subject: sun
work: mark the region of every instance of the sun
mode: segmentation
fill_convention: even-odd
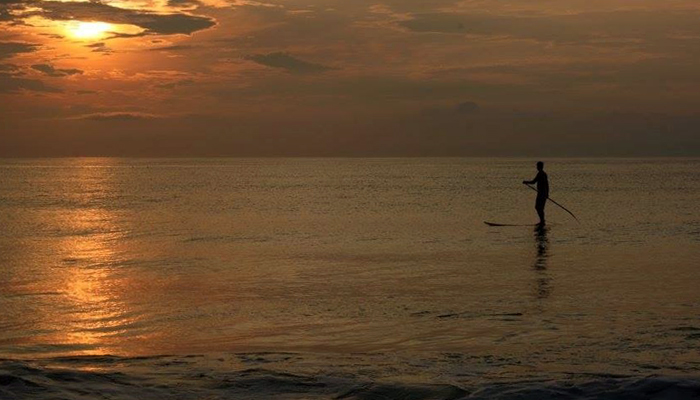
[[[69,25],[67,28],[69,35],[78,39],[101,39],[108,31],[112,30],[112,25],[104,22],[76,22]]]

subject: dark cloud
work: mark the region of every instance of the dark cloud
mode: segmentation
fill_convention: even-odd
[[[216,24],[212,18],[181,13],[167,14],[159,14],[150,12],[116,7],[96,1],[88,2],[70,2],[44,1],[36,5],[42,9],[33,14],[54,20],[72,20],[101,21],[109,23],[134,25],[143,28],[144,32],[136,35],[124,34],[115,34],[114,37],[128,37],[152,34],[170,35],[181,34],[189,35],[195,32],[212,27]]]
[[[10,58],[17,54],[25,53],[29,53],[37,50],[38,46],[34,44],[18,42],[0,42],[0,59]]]
[[[411,78],[403,76],[381,75],[370,76],[351,76],[314,82],[298,79],[269,79],[244,88],[238,88],[234,94],[229,90],[222,90],[214,93],[222,100],[237,100],[239,95],[269,97],[274,95],[284,98],[294,97],[299,100],[323,98],[326,104],[332,99],[342,102],[350,100],[364,106],[368,104],[387,106],[391,103],[410,101],[448,101],[455,104],[466,96],[481,100],[489,96],[529,99],[532,94],[532,89],[514,85],[483,83],[464,79],[447,81],[443,80],[428,80]]]
[[[434,13],[414,14],[411,19],[398,22],[399,25],[413,32],[430,33],[465,34],[493,36],[503,36],[552,42],[576,44],[608,44],[629,45],[630,39],[647,40],[669,39],[675,34],[700,33],[700,12],[691,10],[685,11],[649,11],[630,10],[626,11],[592,12],[561,15],[502,15],[494,14]]]
[[[196,47],[189,45],[170,45],[172,46],[167,46],[152,48],[148,49],[148,51],[181,51],[193,49]]]
[[[180,80],[156,85],[156,87],[164,89],[173,89],[178,87],[189,86],[193,84],[194,84],[194,80],[190,79],[182,79],[184,80]]]
[[[39,35],[47,37],[54,39],[62,39],[66,36],[60,35],[62,34],[48,33],[43,33]]]
[[[20,70],[19,66],[12,64],[0,64],[0,73],[6,73],[15,74],[19,72]]]
[[[47,85],[43,82],[39,80],[19,78],[8,74],[0,73],[0,93],[13,93],[23,91],[27,91],[49,93],[58,93],[62,90]]]
[[[459,114],[465,114],[463,115],[474,114],[478,112],[479,112],[480,108],[478,104],[474,102],[470,101],[466,101],[457,105],[456,110]]]
[[[4,21],[14,23],[16,18],[13,14],[13,10],[22,10],[24,7],[22,3],[25,0],[0,0],[0,22]]]
[[[519,86],[529,87],[542,97],[565,93],[567,97],[572,98],[577,95],[571,90],[589,88],[593,85],[605,85],[605,87],[615,87],[618,93],[622,88],[631,91],[646,91],[654,93],[657,97],[673,85],[694,86],[698,82],[697,63],[694,59],[659,57],[652,57],[633,62],[607,61],[566,63],[552,64],[543,63],[529,64],[500,64],[439,71],[442,76],[478,76],[482,74],[503,76],[507,76],[522,82]],[[614,96],[614,93],[607,93],[606,97]]]
[[[168,6],[171,7],[189,7],[200,6],[201,2],[197,0],[168,0]]]
[[[92,48],[92,52],[100,53],[109,54],[113,53],[112,49],[107,46],[106,43],[102,42],[98,42],[98,43],[89,44],[84,47]]]
[[[265,66],[287,70],[288,72],[302,74],[320,73],[326,71],[335,69],[323,65],[307,62],[296,58],[284,52],[277,52],[276,53],[252,55],[246,58],[250,60]]]
[[[155,115],[151,114],[136,112],[104,112],[102,113],[98,113],[82,115],[73,119],[89,120],[100,121],[134,121],[147,120],[158,119],[159,117]]]
[[[48,76],[55,77],[61,77],[79,74],[83,74],[83,71],[78,69],[64,69],[56,68],[50,64],[35,64],[30,67],[33,69],[43,73]]]

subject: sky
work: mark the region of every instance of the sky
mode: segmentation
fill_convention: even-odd
[[[561,156],[700,156],[700,3],[696,0],[123,0],[68,1],[58,0],[0,0],[0,157],[91,156]]]

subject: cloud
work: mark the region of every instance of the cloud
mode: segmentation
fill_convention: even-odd
[[[0,93],[16,93],[24,90],[27,91],[47,93],[57,93],[62,92],[60,89],[49,86],[39,80],[20,78],[11,75],[0,73]]]
[[[93,49],[92,50],[92,52],[107,54],[109,54],[113,53],[113,50],[106,45],[106,43],[102,42],[97,42],[99,43],[94,43],[86,45],[85,47]]]
[[[304,74],[319,73],[335,69],[323,65],[307,62],[296,58],[284,52],[278,52],[274,53],[253,55],[246,58],[250,60],[262,65],[270,67],[284,69],[291,73]]]
[[[700,12],[691,10],[684,11],[668,10],[621,10],[605,12],[586,12],[561,15],[506,15],[475,13],[460,13],[446,12],[413,14],[411,19],[399,21],[398,25],[417,33],[469,34],[489,36],[503,36],[523,39],[572,44],[611,43],[629,44],[629,39],[650,40],[663,40],[671,38],[674,33],[700,33],[697,22]]]
[[[97,113],[82,115],[71,119],[75,119],[84,120],[105,121],[130,121],[151,120],[160,118],[159,116],[152,114],[137,112],[105,112],[101,113]]]
[[[216,23],[212,18],[181,13],[161,14],[139,10],[118,8],[98,1],[84,2],[72,2],[44,1],[36,4],[41,10],[34,13],[48,19],[55,20],[71,20],[100,21],[109,23],[135,25],[145,30],[141,33],[134,35],[115,34],[115,37],[140,36],[157,34],[164,35],[174,35],[179,34],[190,35],[195,32],[213,27]]]
[[[572,43],[591,39],[593,35],[588,27],[581,28],[574,20],[581,18],[581,15],[571,16],[523,16],[479,14],[441,13],[414,14],[412,19],[397,22],[399,25],[413,32],[423,33],[464,34],[490,36],[500,36],[547,41]]]
[[[0,64],[0,73],[10,73],[14,74],[20,71],[20,70],[19,66],[12,64]]]
[[[22,3],[25,0],[0,0],[0,22],[5,21],[9,21],[12,23],[15,19],[14,11],[18,9],[23,9],[24,7]]]
[[[35,64],[30,67],[33,69],[43,73],[48,76],[55,77],[61,77],[74,75],[83,73],[83,71],[78,69],[56,69],[53,65],[49,64]]]
[[[37,45],[28,43],[16,42],[0,42],[0,59],[4,59],[13,57],[17,54],[25,53],[29,53],[35,51],[38,47]]]
[[[190,79],[185,79],[181,80],[155,85],[156,87],[164,89],[173,89],[178,87],[189,86],[193,84],[194,84],[194,80]]]
[[[194,49],[196,47],[189,45],[172,45],[168,46],[158,47],[147,49],[147,51],[181,51]]]
[[[203,3],[197,0],[168,0],[167,6],[172,7],[192,7],[199,6]]]
[[[480,109],[479,105],[477,103],[470,101],[466,101],[457,105],[456,110],[459,114],[467,115],[472,114],[478,113]]]

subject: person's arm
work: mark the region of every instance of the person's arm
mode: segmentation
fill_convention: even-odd
[[[533,184],[537,183],[540,177],[540,176],[539,172],[534,179],[530,181],[525,180],[521,183],[526,184]]]

